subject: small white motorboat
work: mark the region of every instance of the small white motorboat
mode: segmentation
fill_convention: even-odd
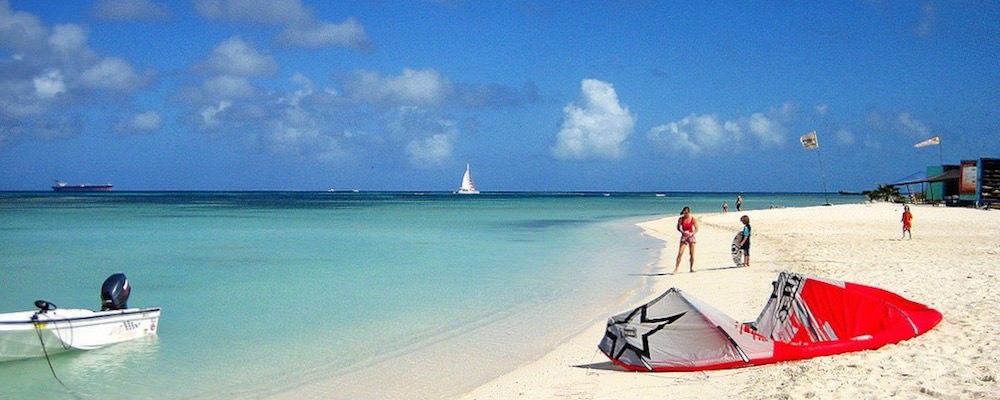
[[[0,362],[45,356],[69,350],[89,350],[150,335],[157,333],[160,308],[127,308],[127,300],[130,293],[130,286],[124,274],[117,273],[110,276],[102,285],[102,311],[82,309],[60,309],[48,301],[39,300],[34,303],[40,310],[5,313],[0,314]]]

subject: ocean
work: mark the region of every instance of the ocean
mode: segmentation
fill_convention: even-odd
[[[443,193],[361,192],[121,192],[73,195],[37,192],[0,192],[0,312],[28,311],[39,298],[66,308],[100,309],[100,285],[110,273],[125,272],[132,286],[130,307],[163,307],[157,336],[95,350],[54,355],[50,362],[65,388],[54,379],[44,358],[0,363],[0,399],[105,398],[109,396],[162,399],[249,398],[273,397],[321,383],[328,398],[437,398],[457,395],[508,369],[531,360],[589,324],[622,310],[641,296],[663,243],[642,234],[636,223],[678,213],[687,204],[696,213],[719,213],[724,200],[735,213],[735,193],[486,193],[469,197]],[[863,197],[818,194],[744,193],[745,209],[861,202]]]

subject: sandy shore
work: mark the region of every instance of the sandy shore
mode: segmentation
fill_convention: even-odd
[[[729,248],[733,236],[741,227],[738,213],[699,215],[700,226],[695,273],[687,273],[686,256],[679,275],[671,276],[677,249],[676,215],[640,224],[647,233],[666,242],[659,261],[650,272],[656,295],[670,287],[679,287],[737,319],[747,321],[755,319],[770,293],[770,283],[782,269],[881,287],[937,309],[945,316],[941,324],[923,336],[875,350],[742,369],[689,373],[631,373],[614,366],[596,347],[604,332],[604,321],[595,324],[534,362],[510,372],[464,395],[462,399],[664,399],[714,399],[732,396],[754,399],[773,398],[833,398],[856,399],[883,398],[1000,399],[1000,262],[1000,212],[969,209],[922,206],[911,207],[914,214],[913,240],[901,240],[901,206],[883,203],[748,211],[754,231],[751,268],[733,268]],[[609,317],[626,309],[607,310]]]

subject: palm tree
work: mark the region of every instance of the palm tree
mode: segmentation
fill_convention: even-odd
[[[894,186],[882,184],[879,184],[876,190],[871,191],[866,194],[870,201],[874,201],[879,200],[888,201],[892,201],[899,196],[899,189]]]

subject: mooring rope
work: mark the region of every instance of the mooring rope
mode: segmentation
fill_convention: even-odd
[[[55,371],[46,348],[42,334],[41,322],[37,319],[39,313],[35,313],[31,318],[44,355],[50,369],[52,375],[57,382],[69,393],[76,399],[82,399],[58,377]],[[69,329],[72,329],[71,324]]]

